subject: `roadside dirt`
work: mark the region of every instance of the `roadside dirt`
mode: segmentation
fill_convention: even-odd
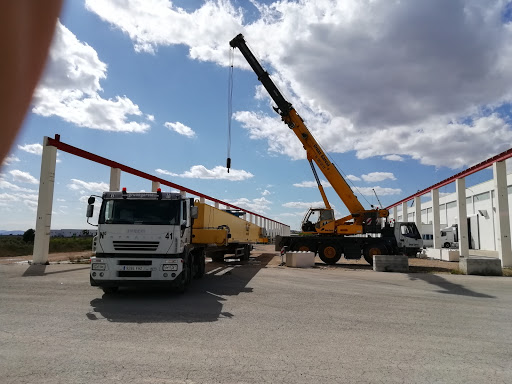
[[[92,251],[82,251],[78,252],[53,253],[49,255],[49,263],[68,262],[72,261],[74,262],[83,260],[84,261],[88,260],[92,255]],[[0,257],[0,264],[9,264],[24,263],[28,263],[32,261],[33,257],[32,255],[28,255],[24,256],[20,256]]]
[[[436,260],[413,258],[409,258],[409,270],[413,273],[451,273],[458,270],[458,262],[449,262]],[[276,252],[273,245],[265,245],[258,244],[250,254],[268,268],[277,267],[281,266],[282,260],[279,252]],[[362,270],[372,270],[372,267],[367,264],[363,259],[357,260],[349,260],[341,259],[336,265],[326,265],[317,257],[315,260],[315,267],[322,269]],[[87,262],[92,255],[92,251],[82,251],[78,252],[55,253],[49,255],[49,263],[72,262]],[[27,256],[7,257],[0,258],[0,264],[5,264],[28,263],[32,261],[32,254]]]

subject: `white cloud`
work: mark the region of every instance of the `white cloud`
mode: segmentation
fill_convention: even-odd
[[[318,186],[316,182],[317,181],[304,181],[300,183],[294,183],[293,185],[294,187],[305,188],[317,188]],[[321,180],[320,182],[324,188],[328,188],[332,186],[330,184],[329,182],[325,180]]]
[[[182,9],[173,5],[171,1],[143,1],[137,0],[120,3],[116,2],[107,2],[100,0],[86,0],[86,8],[97,14],[103,19],[118,28],[132,39],[136,52],[142,52],[155,53],[158,46],[166,46],[178,44],[185,44],[190,46],[190,56],[195,59],[204,60],[222,61],[228,57],[227,43],[234,36],[235,32],[241,30],[243,16],[240,9],[236,9],[228,0],[208,1],[195,11],[189,13]]]
[[[35,184],[39,184],[39,181],[29,173],[19,170],[12,170],[8,172],[10,173],[14,181],[24,183]]]
[[[187,137],[192,138],[196,136],[196,133],[189,127],[179,122],[171,123],[173,122],[165,122],[164,126],[173,131],[174,131],[179,134]]]
[[[305,210],[311,208],[320,208],[325,207],[324,203],[322,201],[319,201],[315,202],[291,202],[285,203],[281,206],[288,208],[291,208]]]
[[[393,154],[385,156],[383,156],[383,159],[391,161],[404,161],[405,159],[401,156]]]
[[[134,132],[144,132],[148,130],[149,126],[138,106],[125,96],[116,96],[112,99],[103,99],[99,94],[102,90],[100,81],[107,78],[107,65],[99,59],[97,53],[91,46],[79,41],[73,33],[58,21],[54,38],[50,51],[46,71],[34,95],[32,112],[46,117],[53,116],[59,116],[64,120],[81,127],[111,131]],[[145,118],[151,122],[151,114]]]
[[[358,177],[354,175],[348,175],[347,174],[346,179],[353,181],[361,181],[361,178]]]
[[[0,176],[0,189],[7,189],[15,191],[32,193],[36,193],[38,191],[30,189],[21,187],[20,187],[7,181]]]
[[[161,46],[180,44],[187,46],[192,59],[228,65],[228,42],[241,30],[254,52],[271,72],[275,81],[302,116],[325,150],[332,152],[355,151],[359,159],[373,156],[409,157],[425,164],[455,168],[473,164],[506,149],[512,138],[512,130],[499,107],[512,101],[512,91],[508,85],[512,82],[512,26],[502,17],[508,5],[506,1],[481,2],[470,0],[451,2],[415,0],[390,2],[386,0],[362,1],[348,0],[276,1],[265,4],[250,2],[260,12],[248,18],[237,2],[225,0],[207,1],[193,11],[182,10],[169,1],[129,0],[118,2],[87,0],[86,7],[132,39],[136,51],[153,53]],[[284,154],[293,159],[306,157],[303,149],[290,132],[265,104],[260,111],[238,111],[234,116],[249,132],[252,139],[267,140],[269,152]],[[234,64],[249,68],[237,52]],[[269,98],[258,87],[255,97],[264,101]]]
[[[10,203],[8,204],[15,202],[28,202],[35,203],[37,206],[38,195],[36,194],[31,194],[19,193],[13,194],[5,193],[1,193],[0,196],[0,203]]]
[[[370,196],[374,196],[374,189],[377,196],[394,195],[401,194],[402,190],[398,188],[386,188],[378,186],[373,186],[375,187],[356,187],[354,188],[355,192],[362,194],[360,195]]]
[[[196,179],[215,179],[222,180],[239,181],[248,179],[254,176],[252,173],[242,170],[230,169],[230,172],[228,174],[226,167],[222,166],[217,166],[212,169],[208,169],[202,165],[194,165],[189,170],[181,174],[177,174],[166,170],[160,169],[156,169],[155,172],[161,174],[167,175],[175,177],[191,178]]]
[[[87,191],[88,192],[101,193],[109,190],[109,185],[104,182],[88,182],[77,179],[71,179],[71,183],[67,187],[72,190],[79,191],[82,193]]]
[[[23,145],[18,145],[18,149],[19,149],[28,153],[39,155],[42,155],[43,146],[41,144],[35,143],[33,144],[26,144],[22,146]]]
[[[263,195],[261,196],[267,196],[271,194],[271,193],[270,191],[265,189],[261,194]]]
[[[372,173],[361,175],[362,179],[366,182],[377,182],[382,181],[388,179],[392,180],[396,180],[396,178],[393,173],[387,172],[370,172]]]
[[[251,199],[244,198],[236,199],[237,200],[229,199],[224,199],[225,202],[232,204],[238,207],[243,208],[256,213],[263,213],[267,212],[270,208],[271,202],[264,197],[259,198]]]
[[[8,155],[10,156],[5,157],[2,163],[2,166],[5,166],[10,165],[15,162],[19,162],[20,160],[19,158],[13,155]]]

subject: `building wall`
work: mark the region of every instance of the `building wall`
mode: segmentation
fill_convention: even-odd
[[[485,250],[496,250],[496,213],[494,193],[494,183],[492,179],[483,183],[470,187],[466,189],[466,194],[467,216],[478,215],[478,229],[480,249]],[[440,222],[450,226],[454,224],[458,224],[456,194],[452,193],[447,195],[440,197]],[[432,204],[432,200],[421,203],[421,215],[422,223],[429,224],[433,222]],[[507,180],[508,190],[509,216],[512,229],[512,174],[507,174]],[[408,221],[414,221],[414,212],[408,211]],[[399,206],[398,217],[398,221],[402,221],[401,208]]]

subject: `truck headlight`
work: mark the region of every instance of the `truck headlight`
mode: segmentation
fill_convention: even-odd
[[[178,265],[176,264],[164,264],[163,266],[163,270],[166,271],[177,271],[178,269]]]
[[[106,264],[102,263],[93,263],[92,266],[92,270],[105,270],[106,268]]]

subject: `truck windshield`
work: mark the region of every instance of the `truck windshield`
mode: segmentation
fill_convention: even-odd
[[[180,200],[124,200],[117,199],[113,200],[104,200],[100,212],[98,224],[134,224],[157,225],[178,225],[180,216]]]

